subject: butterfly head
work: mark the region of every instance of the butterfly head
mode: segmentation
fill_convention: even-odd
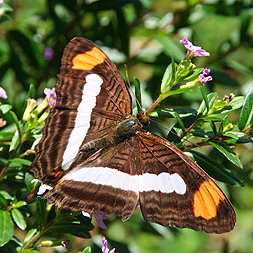
[[[119,123],[116,129],[116,138],[117,136],[120,140],[130,138],[128,137],[134,136],[137,130],[142,128],[142,127],[138,119],[133,116],[130,117],[126,118],[126,119]]]

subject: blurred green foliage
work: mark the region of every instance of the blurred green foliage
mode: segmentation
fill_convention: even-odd
[[[83,36],[95,42],[105,50],[113,61],[118,65],[124,78],[125,74],[125,63],[131,82],[136,77],[142,82],[134,81],[138,99],[141,91],[142,104],[146,109],[159,94],[163,75],[172,58],[178,62],[184,58],[184,49],[178,42],[184,35],[188,35],[194,43],[200,45],[212,54],[207,58],[196,59],[196,65],[210,68],[215,79],[206,88],[196,89],[180,95],[171,96],[162,103],[153,114],[152,131],[165,137],[190,155],[212,176],[222,182],[226,182],[222,186],[234,204],[238,217],[238,222],[233,232],[222,236],[210,235],[186,229],[170,229],[144,222],[137,210],[133,218],[124,223],[112,217],[107,221],[108,227],[105,235],[110,239],[110,243],[119,253],[136,252],[148,253],[159,252],[183,252],[187,253],[208,252],[226,252],[253,253],[253,203],[252,199],[253,187],[252,103],[253,69],[253,4],[251,0],[214,0],[210,1],[188,0],[106,0],[22,0],[10,0],[0,4],[0,84],[8,93],[8,102],[2,101],[0,107],[1,117],[7,124],[0,127],[0,253],[16,252],[19,248],[22,253],[45,252],[66,252],[90,251],[86,246],[91,245],[91,252],[101,252],[99,243],[101,231],[93,227],[90,220],[77,213],[72,213],[56,210],[39,197],[34,200],[29,199],[36,184],[28,170],[33,157],[29,150],[40,135],[48,111],[40,112],[33,110],[31,118],[23,120],[27,97],[41,99],[44,87],[54,87],[59,69],[62,52],[68,41],[75,36]],[[92,239],[87,239],[92,232]]]

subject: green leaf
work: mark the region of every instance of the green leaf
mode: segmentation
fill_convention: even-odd
[[[2,104],[4,105],[0,105],[0,109],[3,114],[5,114],[11,110],[12,108],[12,106],[8,104]]]
[[[177,121],[180,126],[180,128],[184,130],[185,128],[184,124],[178,113],[176,111],[172,111],[170,112],[171,114]]]
[[[6,141],[10,141],[12,139],[13,135],[13,131],[1,131],[0,134],[0,141],[2,142]]]
[[[140,82],[139,80],[135,78],[133,81],[133,82],[135,89],[136,104],[138,113],[142,113],[143,112],[142,107],[142,100],[141,93]]]
[[[243,105],[244,100],[244,96],[235,96],[229,103],[229,104],[232,108],[232,110],[235,110],[241,108]]]
[[[194,158],[203,169],[212,177],[217,180],[233,185],[238,185],[242,186],[243,184],[239,178],[231,172],[225,168],[222,164],[218,163],[212,159],[211,159],[207,156],[201,153],[194,150],[189,151],[191,152]]]
[[[15,198],[11,196],[8,192],[4,191],[0,191],[0,195],[7,200],[12,200]]]
[[[28,160],[20,158],[15,158],[8,161],[10,162],[9,165],[11,167],[18,167],[27,166],[31,166],[32,162]]]
[[[218,96],[219,95],[215,92],[211,92],[213,93],[209,93],[207,96],[207,100],[208,106],[206,106],[206,102],[204,101],[203,100],[198,110],[198,114],[205,114],[210,110],[206,109],[208,108],[210,109],[213,105]]]
[[[193,71],[193,73],[185,78],[184,77],[184,82],[190,82],[196,80],[201,72],[202,72],[202,68],[195,68]],[[202,86],[200,87],[204,87],[206,86]]]
[[[91,247],[89,246],[87,247],[80,252],[82,253],[91,253]]]
[[[7,121],[15,124],[17,128],[17,130],[14,135],[12,139],[12,142],[9,151],[11,151],[15,149],[18,145],[20,143],[21,139],[22,131],[21,133],[22,126],[18,119],[17,115],[12,111],[10,111],[5,114],[5,118]]]
[[[17,209],[12,209],[11,211],[12,217],[17,226],[22,230],[25,230],[27,225],[26,226],[26,222],[22,213]]]
[[[172,61],[166,69],[163,76],[162,80],[161,89],[161,93],[166,93],[173,85],[175,81],[176,67],[176,63],[175,63],[173,58],[172,57]]]
[[[240,130],[244,129],[252,116],[253,100],[253,91],[249,92],[251,93],[248,93],[245,99],[245,101],[242,109],[240,115],[238,126]]]
[[[34,189],[35,182],[34,184],[32,180],[35,178],[31,175],[31,174],[27,172],[26,174],[25,172],[25,182],[27,189],[28,192],[32,191],[33,187]]]
[[[39,253],[41,252],[36,250],[30,249],[22,249],[22,250],[18,252],[23,253]]]
[[[200,88],[201,94],[205,103],[205,105],[208,113],[209,109],[209,107],[208,96],[207,98],[208,94],[208,91],[206,86],[201,86]]]
[[[27,203],[26,201],[17,201],[17,202],[12,204],[12,207],[15,208],[19,208],[28,204]]]
[[[30,229],[26,235],[24,239],[24,244],[31,240],[36,233],[37,233],[37,229]]]
[[[7,211],[0,210],[0,247],[4,246],[6,243],[10,241],[13,235],[14,231],[14,225],[9,212]]]
[[[231,162],[240,168],[243,168],[243,165],[242,165],[240,160],[237,156],[237,155],[232,152],[228,147],[225,147],[213,142],[209,142],[209,144],[210,144],[216,149],[220,152]]]
[[[16,149],[18,146],[20,142],[19,132],[17,131],[16,131],[13,136],[11,142],[11,144],[9,150],[10,152]]]

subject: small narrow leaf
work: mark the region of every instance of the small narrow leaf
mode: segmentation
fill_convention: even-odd
[[[16,203],[12,204],[12,207],[15,208],[19,208],[26,205],[28,203],[25,201],[17,201]]]
[[[37,233],[37,229],[30,229],[26,235],[24,240],[24,244],[31,240],[33,236]]]
[[[208,94],[207,88],[205,86],[201,86],[200,88],[201,94],[205,103],[206,109],[207,107],[207,113],[209,110],[209,106],[208,99],[207,94],[208,96],[207,92]]]
[[[172,57],[172,61],[166,69],[162,79],[161,89],[161,93],[165,93],[173,86],[175,79],[176,69],[176,65],[173,58]]]
[[[11,143],[9,150],[10,152],[16,149],[18,146],[20,142],[19,133],[20,132],[16,131],[12,138]]]
[[[12,200],[15,198],[11,196],[8,192],[4,191],[0,191],[0,195],[7,200]]]
[[[140,82],[139,80],[135,78],[133,81],[133,82],[135,89],[136,104],[138,113],[142,113],[143,112],[142,109],[142,102],[141,91]]]
[[[252,116],[253,102],[253,91],[252,91],[246,96],[245,101],[243,107],[241,111],[239,121],[238,126],[240,130],[244,129]]]
[[[198,114],[206,114],[208,112],[207,108],[209,108],[210,109],[214,103],[218,96],[218,94],[214,92],[211,93],[210,92],[207,96],[208,104],[208,106],[206,106],[206,102],[204,101],[203,100],[198,110]]]
[[[25,230],[27,225],[22,213],[17,209],[12,209],[11,211],[12,217],[17,226],[22,230]]]
[[[11,218],[10,214],[8,211],[0,210],[0,247],[4,246],[6,243],[10,241],[13,235],[14,231],[14,225]]]
[[[87,247],[80,252],[82,253],[91,253],[91,247],[89,247],[91,246]]]
[[[210,144],[216,149],[220,152],[231,162],[240,168],[243,168],[243,165],[242,165],[240,160],[237,156],[237,155],[232,152],[228,147],[225,147],[213,142],[209,142],[209,144]]]

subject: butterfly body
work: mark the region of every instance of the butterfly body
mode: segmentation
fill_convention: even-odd
[[[131,217],[136,207],[140,205],[143,216],[146,220],[167,226],[186,227],[209,232],[221,233],[229,231],[235,226],[235,213],[229,201],[224,194],[211,178],[194,162],[181,151],[167,140],[146,131],[143,127],[148,121],[146,113],[132,116],[131,97],[115,66],[104,53],[91,42],[83,38],[74,38],[64,50],[61,69],[56,87],[57,101],[56,105],[50,112],[41,141],[36,147],[36,156],[33,162],[32,170],[36,178],[40,179],[42,183],[51,185],[44,196],[58,207],[74,211],[84,211],[92,214],[99,210],[108,214],[113,213],[125,220]]]

